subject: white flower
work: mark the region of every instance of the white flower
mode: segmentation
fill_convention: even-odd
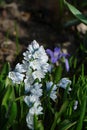
[[[53,82],[51,80],[50,82],[46,82],[47,91],[49,91],[51,88],[53,84]]]
[[[39,105],[41,105],[40,102],[35,102],[33,106],[33,107],[30,108],[28,113],[26,117],[27,126],[30,127],[28,128],[34,130],[34,114],[38,115],[43,114],[42,110],[44,109]]]
[[[36,50],[39,48],[39,45],[36,40],[32,40],[34,41],[31,43],[35,51]]]
[[[32,106],[29,110],[29,113],[33,115],[35,114],[38,115],[43,114],[42,110],[44,109],[41,107],[41,105],[40,101],[36,101],[33,106],[33,108]]]
[[[35,69],[40,70],[41,69],[41,65],[39,60],[36,59],[30,62],[30,66],[34,71]]]
[[[35,51],[31,43],[28,47],[28,50],[31,54]]]
[[[45,73],[49,71],[49,64],[47,63],[43,63],[45,64],[41,64],[41,69],[44,71],[42,72],[46,72]]]
[[[9,72],[8,76],[12,81],[14,83],[20,84],[21,80],[22,82],[25,75],[18,72],[12,71],[10,72]]]
[[[34,79],[32,75],[31,74],[30,72],[30,76],[28,72],[27,71],[26,77],[24,81],[25,85],[25,92],[29,92],[31,90],[33,82],[34,82]]]
[[[26,117],[27,126],[30,127],[28,128],[34,130],[34,117],[35,113],[37,115],[43,114],[42,110],[44,109],[39,105],[41,105],[40,102],[35,102],[33,106],[33,107],[30,108],[28,113]]]
[[[30,96],[25,96],[24,101],[29,107],[32,107],[34,103],[38,101],[40,99],[36,96],[34,95],[28,95]]]
[[[14,71],[10,71],[8,75],[8,76],[12,81],[14,83],[21,84],[19,83],[24,80],[22,79],[26,76],[25,75],[21,73],[27,72],[26,71],[23,66],[23,64],[18,63],[15,68]]]
[[[35,81],[35,79],[39,79],[40,83],[41,81],[41,79],[45,77],[45,73],[41,70],[37,70],[33,72],[32,75],[34,79]]]
[[[43,46],[41,46],[38,48],[39,49],[35,51],[33,55],[34,60],[35,59],[39,59],[42,63],[46,63],[48,61],[48,57]]]
[[[50,97],[54,102],[57,97],[56,92],[57,94],[56,89],[57,91],[57,87],[54,83],[53,85],[53,82],[49,81],[51,82],[46,82],[46,84],[48,95],[50,92]]]
[[[74,104],[74,105],[73,109],[76,110],[78,106],[78,101],[76,100]]]
[[[14,71],[19,72],[19,73],[26,72],[23,66],[23,64],[18,63],[16,66]]]
[[[52,91],[50,95],[50,97],[54,102],[57,97],[56,92],[57,91]]]
[[[39,47],[39,45],[36,40],[33,40],[29,46],[28,47],[29,52],[32,53],[38,49]]]
[[[28,78],[27,77],[24,81],[25,85],[25,92],[28,93],[30,91],[31,87],[32,87],[30,83],[30,79]]]
[[[28,61],[24,60],[22,60],[22,64],[23,68],[27,74],[28,68],[29,70],[29,65],[30,63]]]
[[[28,66],[26,74],[27,75],[25,76],[30,78],[32,74],[32,68],[31,70],[30,66]]]
[[[49,64],[48,68],[48,72],[50,72],[51,73],[54,67],[54,64]]]
[[[24,57],[24,61],[23,61],[24,63],[23,64],[25,65],[26,62],[24,62],[25,61],[29,62],[28,67],[24,67],[28,69],[29,68],[31,68],[33,72],[32,71],[32,75],[35,81],[35,79],[39,79],[40,82],[43,77],[44,79],[45,73],[47,73],[48,72],[49,64],[47,63],[48,59],[48,57],[43,46],[39,46],[39,44],[34,40],[28,47],[28,52],[27,50],[24,54],[23,52]]]
[[[25,60],[29,62],[29,60],[33,59],[32,58],[32,54],[28,51],[27,51],[23,53],[24,59]]]
[[[28,112],[27,117],[26,115],[26,120],[28,128],[32,130],[34,130],[34,115],[33,115]]]
[[[37,50],[39,47],[39,45],[36,40],[33,40],[31,43],[34,50]]]
[[[66,89],[68,85],[71,85],[71,80],[70,80],[67,78],[62,78],[59,83],[58,86],[62,88]],[[68,91],[71,91],[71,88],[69,87]]]
[[[41,90],[42,84],[36,83],[33,85],[32,86],[32,87],[30,91],[32,95],[34,95],[38,97],[42,96],[42,88]]]
[[[42,70],[44,72],[48,72],[49,64],[47,63],[42,63],[41,60],[36,59],[30,62],[30,67],[34,70]]]

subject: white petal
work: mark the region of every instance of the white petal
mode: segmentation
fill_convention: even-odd
[[[41,88],[42,84],[36,83],[33,85],[31,86],[33,86],[31,90],[30,89],[31,94],[32,94],[38,97],[38,98],[42,96],[42,89]]]
[[[35,69],[40,70],[41,69],[40,64],[40,62],[38,60],[34,60],[30,62],[30,66],[34,71]]]
[[[30,108],[33,104],[34,103],[38,101],[40,99],[38,97],[34,95],[29,95],[31,96],[25,96],[24,101]]]
[[[33,114],[39,115],[44,113],[42,112],[43,108],[41,107],[41,103],[39,102],[35,102],[33,106],[34,107],[31,107],[29,111],[31,113],[29,114],[35,115]]]
[[[69,85],[71,85],[71,80],[70,80],[67,78],[62,78],[59,83],[58,86],[62,88],[67,89],[65,88]],[[69,88],[69,91],[71,91],[71,88]]]
[[[34,129],[34,121],[33,123],[34,118],[33,120],[34,116],[32,114],[28,113],[26,117],[26,120],[28,128],[32,130]]]
[[[15,71],[20,72],[18,73],[26,72],[26,71],[23,66],[23,64],[18,63],[15,68]]]
[[[40,82],[43,77],[44,79],[45,73],[41,70],[36,70],[38,71],[34,71],[32,74],[33,78],[35,79],[39,79]]]
[[[32,40],[34,41],[31,43],[35,51],[36,50],[39,48],[39,45],[36,40]]]
[[[14,83],[20,84],[21,80],[22,82],[25,75],[18,72],[10,71],[12,72],[9,72],[8,76],[13,82]]]

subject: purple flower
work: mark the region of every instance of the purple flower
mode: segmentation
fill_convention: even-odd
[[[47,54],[51,57],[51,61],[52,63],[56,63],[61,57],[61,53],[60,48],[55,47],[57,48],[54,49],[54,53],[52,50],[48,49],[46,50]]]
[[[67,56],[69,56],[69,54],[62,53],[60,49],[60,48],[57,47],[53,49],[55,50],[53,51],[49,49],[46,50],[47,54],[51,57],[51,62],[54,63],[58,63],[56,62],[62,58],[64,58],[65,65],[66,69],[66,71],[69,71],[69,65],[68,61]]]
[[[64,58],[65,66],[67,73],[69,70],[69,63],[67,57],[68,55],[69,57],[69,54],[61,53],[61,57],[63,57]]]
[[[69,70],[69,65],[68,60],[69,59],[65,58],[65,65],[67,73]]]

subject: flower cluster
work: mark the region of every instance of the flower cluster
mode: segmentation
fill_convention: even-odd
[[[24,101],[27,105],[29,109],[28,113],[26,117],[27,127],[28,125],[29,129],[34,129],[34,115],[38,115],[43,114],[43,109],[41,101],[42,95],[43,97],[44,90],[45,88],[47,98],[48,97],[50,97],[51,100],[55,101],[57,97],[57,91],[58,87],[62,87],[62,88],[66,89],[67,86],[71,84],[71,81],[67,78],[65,78],[61,79],[59,83],[55,84],[49,78],[49,81],[44,78],[46,78],[46,74],[49,74],[49,70],[50,66],[48,59],[49,59],[47,54],[48,52],[51,56],[52,54],[51,61],[55,63],[58,58],[61,58],[63,54],[61,55],[59,50],[57,48],[54,50],[58,52],[53,54],[52,53],[52,52],[48,50],[46,52],[43,46],[39,46],[39,44],[34,40],[28,47],[26,52],[23,53],[24,58],[23,59],[21,65],[19,62],[16,66],[14,70],[9,72],[8,76],[12,81],[13,84],[21,84],[21,82],[24,82],[25,94]],[[57,55],[57,59],[54,59],[53,56]],[[71,90],[69,87],[69,91]],[[68,70],[68,67],[67,68]]]

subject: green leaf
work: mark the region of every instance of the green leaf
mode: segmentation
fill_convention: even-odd
[[[82,23],[87,24],[87,18],[77,9],[75,7],[64,0],[64,2],[67,6],[73,15],[82,22]]]
[[[9,97],[12,91],[12,89],[10,85],[9,87],[8,85],[7,90],[3,98],[2,102],[2,106],[4,106],[7,112],[8,107]]]
[[[15,119],[17,115],[17,105],[15,101],[15,96],[14,87],[12,86],[11,85],[12,89],[12,90],[9,96],[9,103],[10,107],[8,109],[9,116],[9,120],[8,121],[10,125],[12,124]]]
[[[86,94],[84,94],[83,101],[81,107],[80,117],[77,125],[77,129],[75,130],[82,130],[83,124],[84,119],[86,111],[86,106],[87,102],[86,104],[87,100]]]
[[[54,77],[54,83],[58,83],[58,82],[61,78],[63,68],[62,70],[62,66],[58,66],[55,70]]]
[[[34,130],[38,130],[38,118],[36,114],[34,114]]]
[[[75,121],[76,122],[72,122],[68,120],[65,120],[60,124],[59,129],[62,130],[67,130],[74,126],[77,122]]]
[[[67,107],[68,103],[68,101],[65,101],[62,106],[61,105],[60,111],[55,113],[54,121],[51,127],[51,130],[55,130],[55,128],[57,124],[57,122],[58,120],[65,111]]]
[[[15,118],[16,120],[17,112],[17,105],[15,101],[15,97],[14,88],[13,86],[9,86],[8,85],[7,90],[2,101],[2,105],[1,103],[3,109],[4,107],[5,109],[5,117],[3,118],[7,119],[7,124],[9,128],[12,124],[13,125]]]
[[[44,130],[44,128],[41,121],[40,123],[39,121],[38,126],[38,130]]]
[[[7,64],[4,64],[4,66],[2,70],[0,75],[0,79],[1,81],[5,79],[8,74],[10,66],[9,67],[9,63],[5,63]]]
[[[10,107],[9,114],[8,123],[8,127],[10,127],[14,122],[16,118],[17,114],[17,106],[16,102],[12,102],[11,105],[11,109]]]
[[[44,130],[44,128],[41,121],[38,121],[38,119],[37,115],[34,115],[34,130]]]

